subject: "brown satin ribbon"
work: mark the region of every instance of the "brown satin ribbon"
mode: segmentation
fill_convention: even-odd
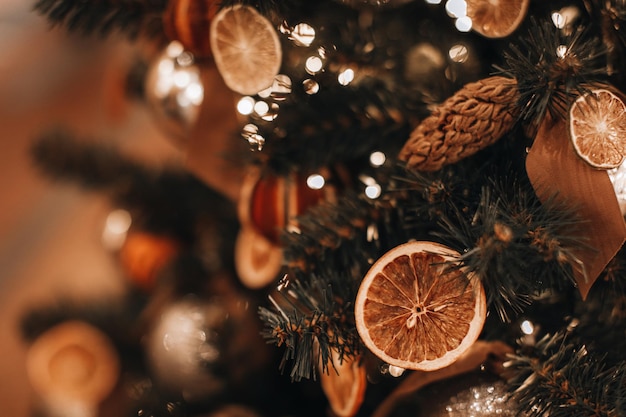
[[[579,229],[588,247],[571,248],[573,252],[582,263],[582,269],[575,266],[574,275],[583,300],[587,297],[590,289],[602,271],[619,250],[626,239],[626,225],[620,209],[614,189],[606,171],[593,168],[578,156],[571,143],[566,120],[561,118],[554,119],[547,115],[541,123],[534,142],[527,156],[526,163],[527,173],[538,197],[543,202],[550,198],[556,198],[556,201],[575,205],[583,222]]]

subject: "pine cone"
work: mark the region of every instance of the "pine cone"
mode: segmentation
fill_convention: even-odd
[[[454,163],[477,152],[487,146],[492,144],[501,137],[512,127],[516,120],[514,107],[518,96],[516,80],[499,76],[493,76],[466,85],[434,110],[432,114],[421,122],[419,126],[415,129],[399,154],[399,158],[407,163],[407,168],[422,171],[436,171],[448,164]]]

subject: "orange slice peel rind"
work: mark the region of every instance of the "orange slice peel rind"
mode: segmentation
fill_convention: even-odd
[[[460,254],[435,242],[416,241],[403,244],[387,252],[372,266],[363,279],[355,300],[355,317],[357,330],[365,346],[375,355],[387,363],[406,369],[429,371],[439,369],[452,363],[464,353],[479,338],[486,316],[486,298],[482,285],[477,277],[451,264]]]
[[[514,32],[519,26],[525,17],[528,9],[530,0],[466,0],[467,8],[467,16],[472,19],[472,29],[478,33],[488,38],[502,38],[507,36]]]
[[[572,143],[577,154],[594,168],[603,169],[615,168],[621,165],[626,155],[626,104],[618,95],[609,89],[599,88],[578,97],[570,107],[569,118],[569,130]]]
[[[272,85],[274,80],[280,69],[282,61],[282,47],[277,33],[271,22],[251,6],[241,5],[224,8],[217,13],[211,22],[210,31],[210,43],[215,63],[226,85],[232,90],[243,95],[253,95]]]

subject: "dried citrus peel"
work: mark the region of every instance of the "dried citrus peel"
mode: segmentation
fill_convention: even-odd
[[[232,90],[244,95],[252,95],[272,85],[282,63],[282,47],[276,31],[272,23],[251,6],[241,5],[227,7],[219,11],[212,20],[210,28],[210,41],[215,63],[226,85]]]
[[[355,317],[357,330],[363,342],[369,350],[385,362],[405,369],[434,370],[450,365],[476,341],[482,329],[486,315],[486,300],[483,288],[478,279],[458,268],[452,268],[449,262],[457,257],[458,253],[442,245],[431,242],[410,242],[399,246],[386,253],[368,271],[361,284],[355,302]]]
[[[621,165],[626,155],[626,106],[621,98],[616,94],[608,89],[594,89],[588,93],[580,96],[576,99],[570,108],[569,119],[569,131],[573,146],[579,156],[593,167],[601,169],[608,169],[617,167]]]
[[[326,396],[333,414],[338,417],[351,417],[356,415],[363,402],[367,384],[367,377],[365,367],[359,363],[359,357],[351,357],[345,356],[340,360],[337,350],[331,348],[332,366],[327,366],[326,371],[318,359],[318,369],[320,373],[320,384]]]
[[[467,16],[472,19],[472,29],[483,36],[490,38],[499,38],[506,37],[516,30],[525,17],[529,4],[530,0],[466,0],[467,8]]]

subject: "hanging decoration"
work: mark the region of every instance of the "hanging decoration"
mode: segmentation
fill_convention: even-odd
[[[238,5],[231,7],[223,8],[213,19],[210,28],[210,43],[216,65],[227,86],[235,92],[245,95],[253,95],[271,86],[280,69],[282,61],[282,47],[276,30],[273,24],[253,7],[242,5]]]
[[[202,104],[204,100],[204,87],[201,80],[200,69],[191,53],[185,50],[183,45],[177,41],[171,41],[164,50],[151,64],[146,75],[144,88],[146,100],[154,116],[156,123],[169,135],[176,141],[182,145],[186,142],[189,133],[196,121]]]
[[[355,313],[356,327],[362,340],[369,350],[385,362],[405,369],[436,370],[451,364],[461,356],[477,339],[482,329],[486,316],[486,297],[480,281],[475,277],[454,266],[460,255],[449,248],[434,242],[414,241],[396,247],[377,260],[362,280],[355,302]]]
[[[331,349],[331,358],[330,365],[318,360],[318,370],[320,377],[320,384],[328,400],[330,408],[335,416],[340,417],[351,417],[357,414],[363,402],[367,386],[367,372],[360,356],[350,356],[345,355],[341,357],[336,349]]]
[[[242,184],[238,206],[238,212],[241,228],[236,245],[236,266],[238,274],[247,287],[259,288],[267,285],[277,279],[282,264],[281,233],[288,229],[298,230],[297,217],[319,203],[335,201],[347,181],[340,168],[331,170],[323,168],[309,175],[293,172],[283,175],[267,172],[262,172],[260,168],[251,167]]]
[[[26,362],[28,378],[33,388],[42,399],[52,415],[57,416],[72,414],[87,416],[94,416],[98,406],[113,390],[119,378],[120,366],[117,350],[104,332],[84,321],[66,321],[52,327],[36,338],[28,350]]]
[[[555,199],[566,205],[575,205],[579,217],[585,220],[578,225],[580,235],[585,236],[587,241],[585,246],[573,249],[579,260],[578,265],[572,265],[577,285],[582,297],[586,298],[592,286],[609,261],[613,258],[626,239],[626,227],[613,186],[606,171],[595,169],[577,155],[572,144],[566,120],[559,118],[554,119],[548,113],[540,126],[526,160],[526,169],[530,180],[539,198],[543,201]]]
[[[475,343],[451,365],[432,371],[411,371],[377,407],[371,417],[392,417],[394,411],[401,410],[420,417],[463,417],[468,415],[485,417],[494,416],[512,417],[514,413],[505,382],[505,362],[513,352],[513,348],[502,341],[479,341]]]
[[[178,41],[183,45],[184,49],[188,51],[198,58],[206,58],[212,56],[209,38],[210,24],[212,20],[219,8],[219,1],[215,0],[173,0],[168,2],[168,6],[163,15],[163,25],[166,36],[172,41]]]
[[[494,143],[510,130],[516,121],[515,106],[518,97],[515,80],[499,76],[494,76],[473,83],[469,83],[439,106],[413,131],[399,154],[399,158],[406,162],[407,168],[422,171],[436,171],[446,165],[455,163]]]
[[[129,279],[133,286],[149,294],[158,284],[158,276],[163,270],[175,257],[181,251],[181,245],[172,237],[155,235],[157,234],[136,230],[130,230],[119,252],[119,259],[125,276]]]
[[[471,26],[473,30],[482,35],[489,38],[502,38],[511,35],[520,25],[525,18],[529,6],[530,0],[465,0],[467,17],[471,18]]]

